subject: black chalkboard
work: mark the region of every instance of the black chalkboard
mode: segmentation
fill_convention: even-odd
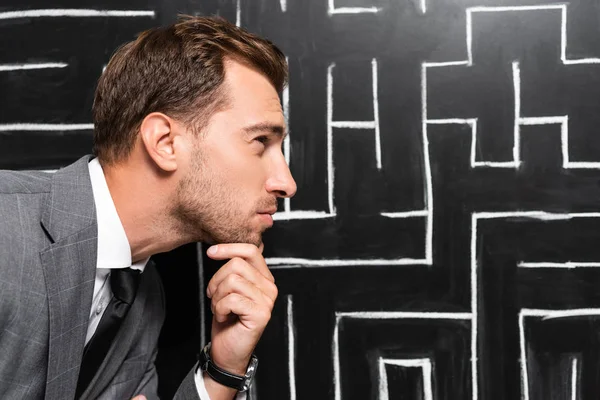
[[[281,203],[275,227],[265,235],[267,260],[274,272],[280,293],[271,321],[257,350],[261,362],[252,399],[576,400],[600,398],[600,135],[600,2],[537,0],[379,0],[67,1],[3,0],[0,9],[0,168],[56,169],[91,151],[90,109],[96,80],[114,48],[148,27],[173,22],[178,13],[205,15],[219,14],[276,42],[289,58],[290,86],[281,96],[290,130],[286,153],[299,190],[295,198]],[[210,328],[210,310],[204,300],[204,285],[219,265],[203,256],[203,247],[192,245],[155,257],[164,279],[170,308],[158,361],[162,393],[167,399],[192,363]]]

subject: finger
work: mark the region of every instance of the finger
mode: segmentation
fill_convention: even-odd
[[[253,266],[263,275],[268,279],[274,282],[274,278],[265,261],[258,247],[252,244],[242,243],[226,243],[212,246],[207,250],[207,254],[211,259],[220,260],[230,259],[236,257],[242,258]]]
[[[134,400],[146,400],[146,397],[142,395],[139,395],[133,398],[131,399]]]
[[[249,329],[254,329],[258,328],[263,329],[267,324],[271,316],[271,311],[265,307],[261,307],[248,298],[235,293],[231,293],[215,304],[214,315],[217,321],[221,323],[226,321],[232,313],[238,316],[240,321]]]
[[[231,275],[237,275],[252,284],[268,297],[274,302],[278,294],[278,289],[274,282],[270,281],[261,274],[246,261],[243,259],[237,257],[232,259],[220,268],[212,277],[207,286],[207,297],[212,298],[223,281]]]
[[[261,291],[259,288],[241,276],[236,274],[230,274],[218,285],[216,290],[211,299],[211,308],[214,313],[214,305],[231,293],[235,293],[243,296],[258,304],[263,304],[272,309],[274,304],[274,300]]]

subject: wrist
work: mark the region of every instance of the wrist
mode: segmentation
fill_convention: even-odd
[[[211,346],[209,350],[209,355],[212,362],[215,366],[221,369],[237,375],[245,375],[248,365],[250,361],[250,357],[245,358],[241,360],[230,359],[232,357],[223,356],[222,352],[215,351],[215,349]]]
[[[242,373],[238,372],[239,369],[227,370],[214,363],[211,357],[211,342],[202,349],[200,356],[196,374],[200,368],[203,371],[205,383],[208,381],[209,385],[213,385],[212,381],[226,387],[242,392],[247,391],[252,383],[258,363],[256,356],[252,355],[250,361],[246,367],[244,368]]]
[[[202,374],[202,378],[204,382],[205,389],[209,396],[210,400],[221,399],[234,399],[238,391],[235,389],[224,385],[218,382],[213,379],[204,371],[200,371]]]

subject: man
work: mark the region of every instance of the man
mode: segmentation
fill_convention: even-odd
[[[171,26],[149,30],[116,51],[99,81],[93,107],[94,125],[94,153],[55,173],[0,171],[0,399],[105,399],[156,398],[157,376],[154,363],[164,312],[162,287],[149,257],[197,240],[215,244],[206,251],[210,258],[227,261],[206,287],[213,315],[211,338],[200,367],[192,369],[179,388],[175,398],[233,399],[254,368],[253,351],[269,319],[278,290],[262,255],[261,233],[272,225],[278,197],[292,197],[297,189],[281,150],[286,127],[278,93],[287,82],[285,56],[269,42],[217,18],[186,17]]]

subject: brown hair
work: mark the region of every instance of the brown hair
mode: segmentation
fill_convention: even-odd
[[[115,52],[98,82],[92,111],[94,126],[94,154],[107,164],[120,161],[127,157],[133,149],[139,128],[145,116],[153,112],[161,112],[180,120],[198,133],[214,112],[226,103],[226,97],[221,87],[225,77],[224,63],[226,58],[231,58],[255,68],[266,76],[279,93],[287,83],[287,65],[284,54],[271,42],[238,27],[219,17],[199,17],[181,16],[178,22],[172,25],[150,29],[140,34],[136,40],[125,44]]]

